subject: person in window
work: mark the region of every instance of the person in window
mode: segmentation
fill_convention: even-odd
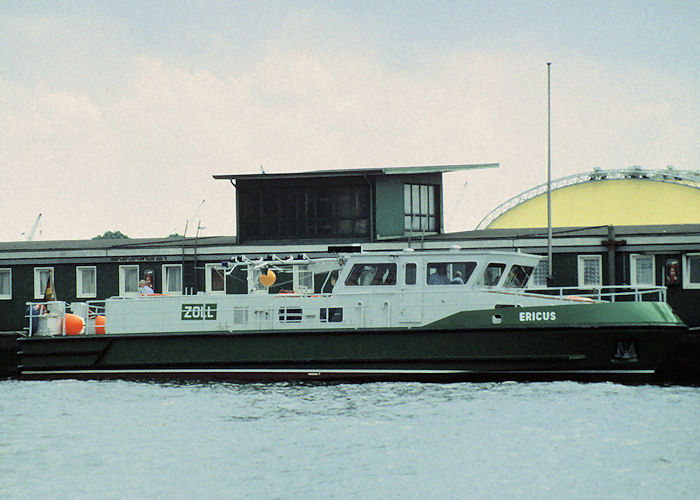
[[[140,293],[142,296],[154,294],[154,290],[148,285],[146,281],[142,279],[139,283],[139,289]]]
[[[447,272],[446,265],[440,264],[436,267],[436,271],[429,276],[428,283],[430,285],[435,285],[450,284],[450,280],[447,276]]]
[[[361,286],[367,286],[372,284],[375,273],[375,269],[372,266],[366,265],[360,275],[358,279],[358,284]]]
[[[463,284],[465,283],[463,277],[462,279],[462,274],[459,270],[454,273],[454,277],[450,280],[450,284]]]

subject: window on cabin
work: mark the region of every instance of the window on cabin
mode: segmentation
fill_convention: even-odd
[[[428,285],[457,284],[463,284],[467,282],[476,266],[476,262],[432,262],[427,264],[426,280]]]
[[[404,184],[404,228],[405,232],[436,232],[438,227],[437,216],[437,186],[433,185],[415,184]]]
[[[654,267],[654,256],[650,255],[632,254],[630,257],[630,284],[633,286],[652,286],[656,285]]]
[[[599,255],[578,255],[578,288],[593,288],[602,286],[602,257]]]
[[[524,288],[528,281],[533,270],[533,266],[524,266],[515,264],[511,268],[505,281],[503,286],[509,288]]]
[[[76,298],[94,298],[97,296],[96,289],[96,266],[76,266]]]
[[[205,288],[206,292],[224,294],[226,293],[226,282],[225,269],[221,264],[209,263],[205,265]]]
[[[10,300],[12,297],[12,273],[10,268],[0,269],[0,300]]]
[[[407,263],[405,269],[405,285],[412,285],[416,284],[417,278],[417,265],[414,263]]]
[[[54,275],[54,267],[36,267],[34,270],[34,299],[44,299],[49,298],[54,301],[56,297]]]
[[[336,307],[338,308],[321,308],[320,311],[319,318],[321,323],[338,322],[342,322],[343,318],[343,308]]]
[[[119,267],[119,292],[120,296],[128,296],[137,295],[139,292],[139,265],[123,265]]]
[[[700,254],[687,254],[683,260],[683,288],[700,288]]]
[[[302,320],[302,309],[300,308],[283,307],[278,309],[278,316],[279,322],[284,323],[300,323]]]
[[[490,263],[485,270],[482,281],[485,286],[496,286],[500,280],[501,276],[502,276],[505,269],[505,264],[499,263]]]
[[[338,185],[279,187],[272,193],[261,188],[241,187],[239,191],[241,216],[240,228],[242,238],[254,240],[271,240],[293,238],[366,237],[369,233],[369,188],[363,180],[363,185]]]
[[[378,264],[368,263],[366,264],[355,264],[352,268],[345,282],[345,286],[383,286],[396,284],[396,263],[382,263]]]
[[[167,264],[162,266],[163,278],[163,293],[168,294],[182,294],[183,287],[182,278],[182,264]]]

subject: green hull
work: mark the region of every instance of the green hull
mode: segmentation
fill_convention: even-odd
[[[316,331],[263,331],[251,333],[225,333],[217,332],[79,336],[73,337],[26,337],[19,340],[20,372],[24,378],[221,378],[233,380],[323,380],[346,381],[390,380],[448,381],[469,380],[544,380],[558,379],[644,381],[650,380],[687,329],[664,303],[626,303],[502,309],[459,313],[422,328]]]

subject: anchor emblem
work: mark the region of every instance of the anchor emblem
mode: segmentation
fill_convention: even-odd
[[[613,358],[613,361],[621,361],[625,362],[636,361],[638,360],[638,356],[636,352],[635,341],[629,341],[627,342],[623,341],[618,341],[617,346],[616,352]]]

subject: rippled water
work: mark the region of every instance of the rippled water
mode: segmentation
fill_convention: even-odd
[[[262,384],[163,384],[121,381],[97,382],[65,381],[35,382],[0,380],[0,498],[560,498],[700,498],[700,387],[627,386],[611,384],[546,383],[434,384],[390,383],[344,385]]]

